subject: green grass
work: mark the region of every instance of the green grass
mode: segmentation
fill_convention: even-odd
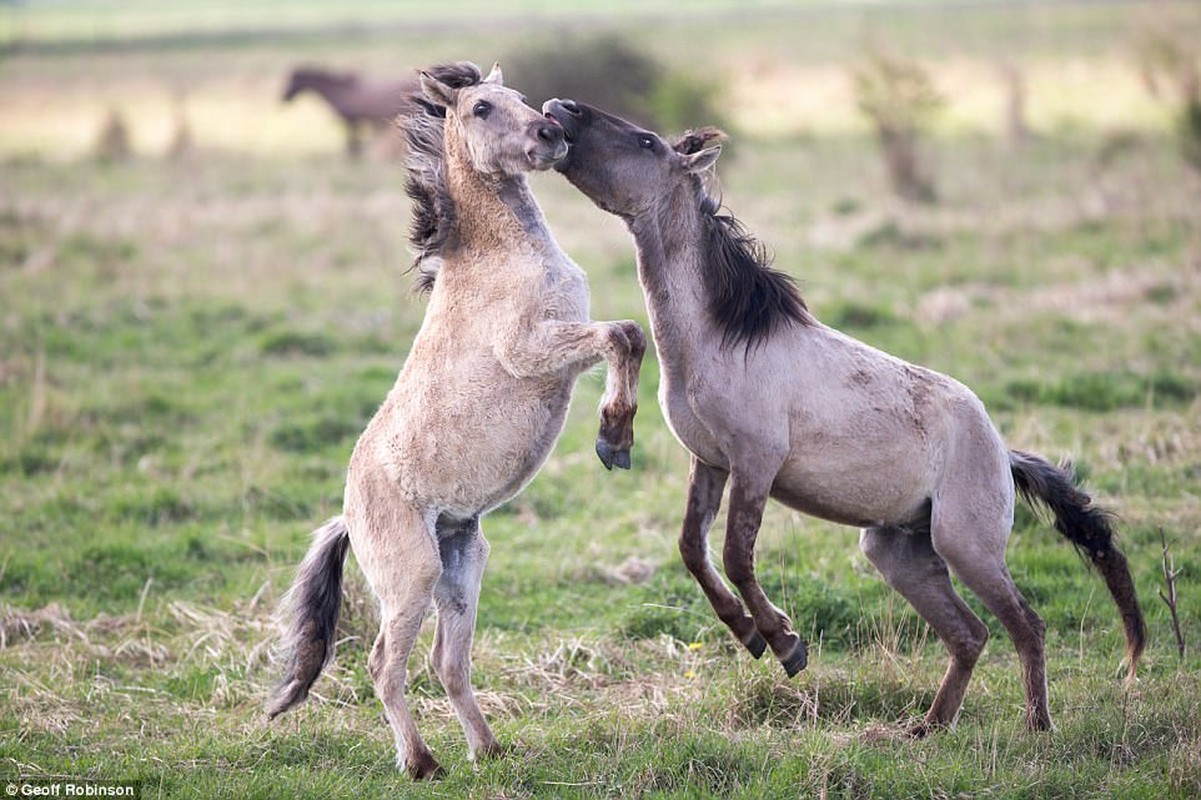
[[[790,682],[772,660],[753,662],[716,619],[676,554],[688,463],[655,407],[658,365],[647,358],[632,472],[606,474],[591,451],[601,376],[582,378],[565,433],[546,468],[521,496],[483,521],[493,548],[481,599],[473,681],[499,737],[513,749],[503,760],[470,766],[450,704],[428,665],[428,625],[411,662],[411,699],[422,732],[450,773],[436,786],[414,786],[394,769],[392,741],[365,668],[376,612],[352,560],[337,659],[306,706],[267,727],[261,703],[278,674],[269,661],[273,610],[318,523],[339,509],[345,464],[356,437],[390,387],[425,310],[405,274],[408,205],[394,164],[344,164],[327,129],[286,120],[294,149],[205,148],[180,164],[145,155],[117,163],[47,157],[0,133],[0,752],[0,780],[53,776],[142,781],[144,797],[824,797],[1185,798],[1201,792],[1200,556],[1197,487],[1201,477],[1201,228],[1195,211],[1199,188],[1155,123],[1121,139],[1086,125],[1051,131],[1017,152],[979,133],[935,139],[941,205],[906,210],[885,197],[878,157],[866,137],[816,135],[795,119],[779,137],[736,135],[734,154],[719,165],[726,202],[773,250],[776,266],[796,276],[817,316],[875,345],[949,373],[977,390],[1012,446],[1074,459],[1100,501],[1115,511],[1153,637],[1138,685],[1126,690],[1116,675],[1123,644],[1117,616],[1099,580],[1042,520],[1020,507],[1008,557],[1014,578],[1047,622],[1053,734],[1026,734],[1017,657],[997,622],[968,596],[993,631],[955,730],[917,742],[898,733],[929,705],[946,662],[941,646],[856,550],[856,532],[771,506],[759,541],[759,577],[811,642],[810,668]],[[164,74],[227,86],[233,126],[252,142],[257,118],[236,111],[280,63],[315,53],[351,58],[358,40],[337,35],[310,48],[299,41],[200,42],[151,57],[145,50],[10,54],[4,68],[22,97],[97,80],[144,98],[136,69],[160,57]],[[626,231],[551,174],[532,181],[561,243],[590,274],[594,317],[646,319]],[[783,58],[784,25],[720,22],[663,29],[668,45],[709,30],[718,64]],[[1121,37],[1114,10],[1070,8],[1054,19],[1064,60]],[[1161,530],[1181,571],[1179,613],[1190,648],[1179,661],[1160,589]],[[484,48],[478,33],[424,34],[412,58]],[[1021,38],[990,9],[939,24]],[[851,50],[854,26],[836,13],[825,48]],[[966,38],[968,51],[984,58],[992,40]],[[388,48],[372,38],[365,58],[381,63]],[[934,37],[909,18],[902,37]],[[17,120],[28,137],[39,120]]]

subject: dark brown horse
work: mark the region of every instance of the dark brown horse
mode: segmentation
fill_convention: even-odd
[[[398,115],[407,108],[408,99],[417,89],[414,80],[376,81],[365,79],[353,72],[335,72],[315,67],[301,67],[292,71],[282,98],[283,102],[289,102],[300,93],[310,90],[321,96],[342,119],[346,127],[348,156],[356,159],[362,152],[361,130],[365,125],[381,132],[390,128]]]

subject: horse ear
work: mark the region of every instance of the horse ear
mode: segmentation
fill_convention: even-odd
[[[681,162],[686,172],[693,173],[700,173],[712,167],[717,162],[723,148],[720,145],[711,147],[692,154],[681,156]]]
[[[422,92],[428,100],[435,104],[449,108],[453,107],[457,96],[458,90],[436,78],[428,72],[422,71],[420,75],[420,81]]]
[[[503,86],[503,75],[499,61],[494,63],[491,70],[487,77],[484,78],[482,82],[485,83],[494,84],[498,86]]]
[[[698,152],[712,145],[721,143],[728,139],[727,133],[713,126],[705,126],[700,128],[689,130],[675,139],[671,145],[676,151],[684,155],[690,155]]]

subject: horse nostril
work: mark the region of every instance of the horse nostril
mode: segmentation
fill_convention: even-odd
[[[582,112],[576,102],[569,99],[559,101],[561,105],[566,111],[574,116],[580,116]]]
[[[557,125],[540,125],[536,134],[539,139],[545,142],[553,144],[558,140],[562,138],[563,133],[562,128]]]

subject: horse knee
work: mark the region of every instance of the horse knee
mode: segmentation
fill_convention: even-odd
[[[962,666],[970,669],[974,667],[985,647],[990,635],[987,627],[981,620],[975,619],[970,621],[970,630],[967,635],[946,644],[953,659]]]

